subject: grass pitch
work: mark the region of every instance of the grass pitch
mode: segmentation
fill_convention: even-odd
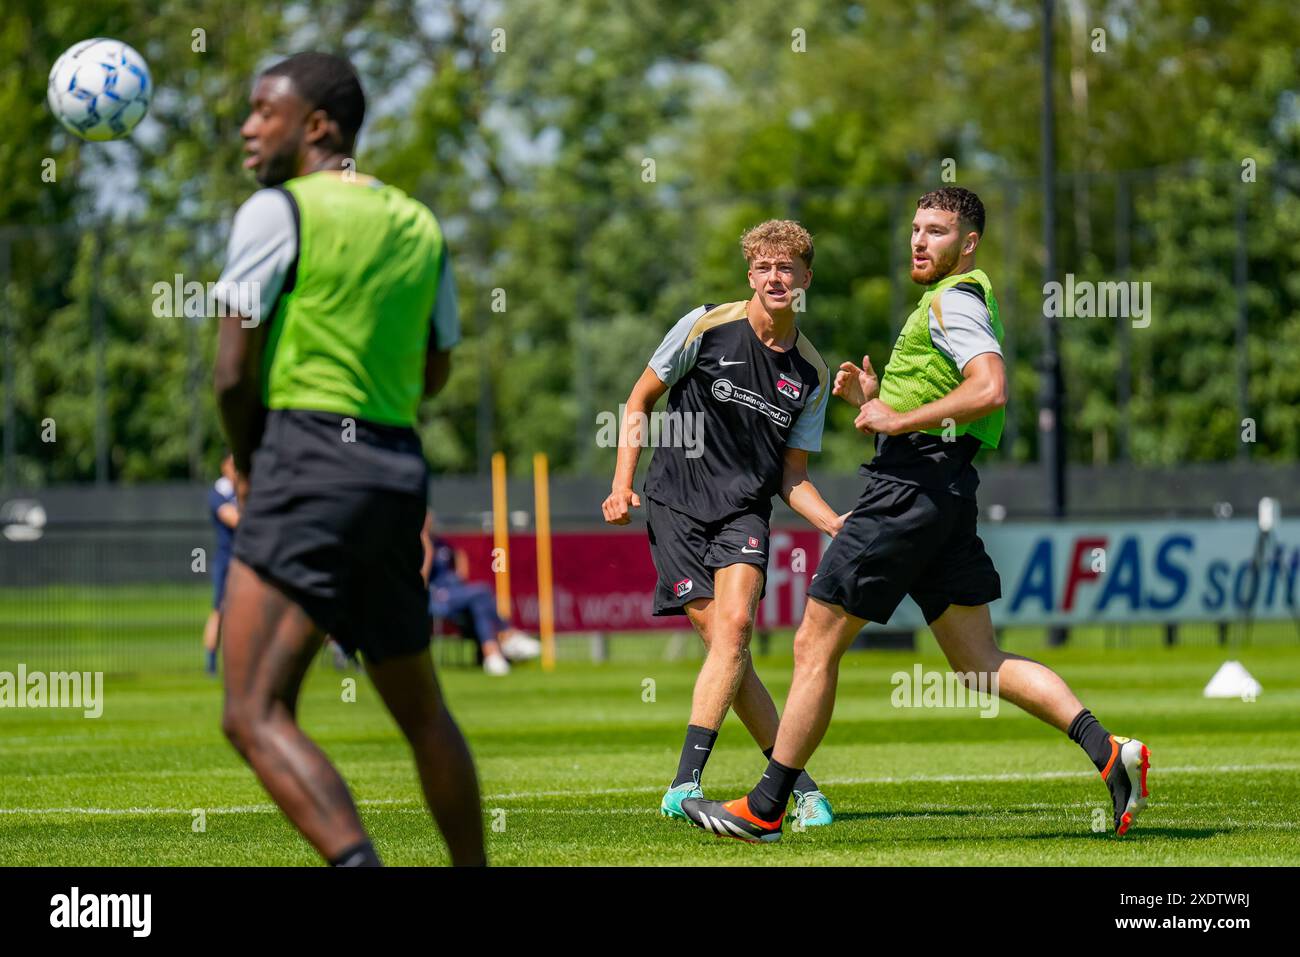
[[[927,635],[916,652],[851,652],[844,662],[834,722],[810,769],[834,804],[838,820],[832,827],[787,834],[779,845],[757,847],[721,840],[657,814],[659,799],[675,768],[699,658],[665,662],[663,639],[624,639],[641,657],[599,665],[563,659],[553,675],[528,665],[496,680],[470,668],[443,667],[444,687],[478,760],[491,862],[500,865],[1215,865],[1300,863],[1300,838],[1294,812],[1300,798],[1300,643],[1281,629],[1276,640],[1247,647],[1101,648],[1087,643],[1061,650],[1004,645],[1050,663],[1112,732],[1140,737],[1152,747],[1151,805],[1127,838],[1109,834],[1110,806],[1105,787],[1078,746],[1008,704],[992,719],[974,710],[894,708],[890,678],[894,672],[947,667]],[[282,816],[219,733],[220,684],[199,674],[138,671],[105,675],[103,717],[90,721],[76,711],[0,710],[0,865],[316,865],[319,858]],[[314,667],[301,700],[300,720],[342,770],[383,859],[394,865],[435,865],[447,858],[425,809],[406,747],[363,674]],[[707,796],[732,798],[750,787],[764,760],[733,715],[724,728],[703,780]],[[1241,660],[1265,688],[1255,702],[1205,700],[1200,689],[1228,656]],[[791,667],[787,638],[777,637],[774,654],[755,658],[759,672],[780,703],[787,691]],[[163,650],[200,660],[196,636]],[[0,669],[12,670],[18,661],[0,640]],[[342,700],[345,678],[356,678],[356,702]],[[1098,807],[1108,827],[1099,834],[1091,827]],[[83,657],[64,647],[60,659]]]

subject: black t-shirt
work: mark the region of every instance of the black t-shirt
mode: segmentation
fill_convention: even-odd
[[[683,317],[666,336],[648,365],[672,389],[645,485],[648,498],[703,521],[715,521],[744,511],[770,517],[772,495],[779,494],[786,447],[819,452],[828,391],[826,365],[802,332],[789,350],[779,353],[762,344],[747,318],[745,300],[714,307],[702,306]]]

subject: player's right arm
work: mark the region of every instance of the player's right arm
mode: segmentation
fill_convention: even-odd
[[[848,361],[842,363],[835,376],[832,393],[857,408],[878,395],[880,386],[878,377],[871,365],[869,356],[864,355],[862,368]]]
[[[644,440],[647,430],[643,426],[657,401],[664,393],[693,367],[700,350],[701,339],[696,327],[700,318],[708,311],[708,306],[701,306],[680,318],[662,340],[626,401],[620,429],[616,469],[611,492],[601,507],[607,524],[626,525],[630,520],[629,510],[642,504],[632,487],[641,449],[638,440]]]
[[[241,504],[246,494],[252,452],[259,446],[266,413],[262,400],[262,358],[267,320],[274,315],[277,300],[297,258],[297,229],[288,195],[275,189],[262,189],[253,194],[237,211],[231,230],[226,263],[213,298],[221,306],[217,353],[213,377],[219,413],[238,474],[236,484]],[[256,296],[239,294],[241,290],[256,290]]]
[[[646,421],[656,402],[670,388],[651,367],[647,367],[634,386],[625,403],[625,413],[621,423],[616,467],[611,492],[601,507],[606,523],[617,525],[629,524],[630,509],[642,505],[632,486],[641,449],[638,439],[643,439],[646,431],[639,423]]]

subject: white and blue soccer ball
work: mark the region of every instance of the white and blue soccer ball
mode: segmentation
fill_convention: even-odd
[[[56,61],[49,76],[47,98],[51,110],[65,128],[82,139],[97,141],[116,139],[128,135],[147,112],[153,92],[153,86],[147,65],[139,53],[125,42],[107,38],[95,38],[79,42],[63,53]]]

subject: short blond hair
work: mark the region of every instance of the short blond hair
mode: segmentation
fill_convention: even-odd
[[[768,220],[749,229],[742,234],[741,241],[742,250],[747,262],[751,263],[761,255],[775,253],[797,255],[809,268],[812,264],[814,252],[812,235],[799,223],[791,220]]]

